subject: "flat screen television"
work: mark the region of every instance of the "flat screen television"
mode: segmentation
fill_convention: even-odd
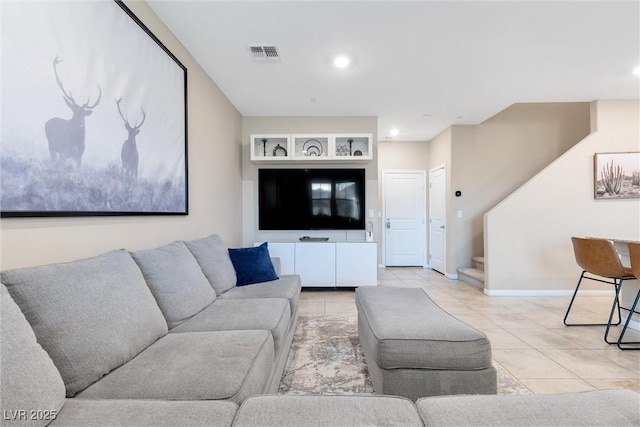
[[[342,230],[365,229],[365,169],[259,169],[259,230]]]

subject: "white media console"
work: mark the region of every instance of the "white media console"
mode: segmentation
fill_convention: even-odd
[[[343,287],[376,286],[378,269],[377,256],[377,242],[274,242],[268,241],[268,248],[271,256],[280,258],[282,274],[300,274],[303,287]]]

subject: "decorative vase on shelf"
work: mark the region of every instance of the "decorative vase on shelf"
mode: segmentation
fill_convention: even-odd
[[[275,148],[273,150],[273,156],[275,157],[280,155],[277,153],[281,153],[280,156],[284,156],[285,158],[287,155],[287,149],[279,144],[277,144]]]

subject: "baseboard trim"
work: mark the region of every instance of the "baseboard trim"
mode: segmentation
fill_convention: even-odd
[[[488,296],[572,296],[575,290],[501,290],[484,289],[484,294]],[[580,296],[614,296],[613,290],[580,290]]]
[[[458,280],[458,274],[445,273],[445,276],[450,279],[453,280]]]

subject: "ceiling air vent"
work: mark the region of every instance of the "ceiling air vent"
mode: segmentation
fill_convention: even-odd
[[[249,46],[252,56],[255,62],[280,62],[280,57],[277,46],[269,45],[271,46]]]

